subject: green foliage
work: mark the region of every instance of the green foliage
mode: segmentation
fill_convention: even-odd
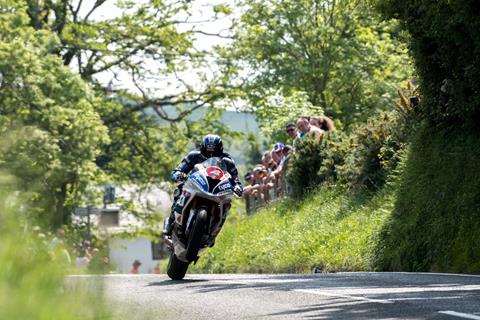
[[[193,141],[211,130],[220,133],[228,132],[221,122],[219,108],[206,111],[201,121],[182,120],[182,111],[176,116],[179,120],[170,125],[160,124],[155,113],[140,112],[143,101],[122,91],[106,97],[104,91],[94,90],[68,67],[62,52],[72,43],[64,39],[69,35],[55,30],[49,19],[36,21],[31,7],[24,5],[28,2],[1,1],[0,6],[1,14],[0,67],[0,133],[1,141],[0,167],[8,170],[20,179],[19,187],[24,191],[30,191],[31,198],[38,206],[31,218],[38,218],[39,223],[52,227],[69,223],[72,209],[93,197],[86,192],[87,187],[108,181],[117,183],[140,184],[157,183],[167,178],[169,173]],[[43,11],[48,17],[49,7],[58,4],[36,2],[36,5],[46,6]],[[112,57],[107,54],[95,63],[101,64]]]
[[[102,104],[103,100],[94,95],[85,83],[65,66],[59,58],[47,53],[58,44],[54,35],[44,31],[36,31],[25,24],[27,20],[24,9],[19,9],[2,16],[0,22],[3,35],[0,41],[0,73],[1,77],[0,96],[0,134],[2,138],[2,152],[0,156],[0,166],[13,172],[20,180],[20,186],[25,190],[34,191],[42,195],[37,197],[51,207],[42,213],[48,216],[43,221],[57,226],[68,222],[69,212],[63,207],[71,205],[89,182],[96,177],[102,178],[94,162],[102,145],[109,143],[107,131],[95,109]],[[7,11],[10,7],[2,5],[2,10]]]
[[[296,147],[295,152],[290,157],[288,163],[286,179],[292,188],[292,196],[296,198],[300,198],[306,195],[322,181],[317,173],[321,166],[323,161],[322,149],[322,145],[313,139],[303,138],[305,139],[300,140]]]
[[[261,162],[262,155],[261,152],[260,146],[260,142],[257,137],[254,133],[251,133],[247,136],[248,150],[246,154],[247,160],[247,166],[251,166],[252,167]]]
[[[322,108],[315,106],[308,100],[308,96],[303,92],[292,92],[291,95],[284,97],[278,92],[272,92],[269,94],[264,95],[259,99],[253,99],[253,111],[257,118],[262,129],[262,134],[267,137],[270,137],[273,143],[280,141],[286,141],[287,137],[285,130],[285,126],[289,123],[295,123],[300,116],[309,115],[313,114],[317,116],[321,116],[324,114]]]
[[[478,13],[478,2],[471,0],[452,1],[444,0],[439,1],[431,0],[414,1],[410,0],[383,0],[378,2],[380,8],[386,16],[395,18],[400,20],[404,28],[410,35],[410,48],[415,61],[416,69],[420,77],[420,85],[423,97],[422,110],[426,118],[434,125],[444,127],[460,125],[465,122],[471,127],[476,127],[475,120],[479,117],[480,105],[480,59],[478,52],[480,45],[480,39],[478,31],[480,27],[480,21]]]
[[[382,186],[386,181],[392,169],[397,161],[397,156],[400,149],[404,148],[406,141],[395,139],[395,133],[402,130],[402,126],[398,122],[394,114],[384,112],[371,119],[364,125],[360,126],[352,135],[349,141],[350,151],[346,156],[342,165],[338,167],[338,179],[355,189],[361,188],[365,188],[373,190]]]
[[[416,113],[410,97],[415,97],[418,93],[411,83],[407,82],[406,88],[398,92],[400,101],[395,104],[396,111],[386,112],[381,112],[367,120],[365,124],[359,126],[348,135],[341,131],[327,132],[320,143],[301,140],[289,164],[287,178],[292,186],[294,196],[299,197],[305,194],[309,189],[321,183],[326,182],[340,183],[354,190],[364,189],[375,190],[384,185],[397,168],[400,158],[405,151],[410,135],[414,130]]]
[[[480,158],[479,135],[461,130],[445,130],[441,132],[434,131],[428,126],[424,125],[415,136],[398,183],[398,193],[394,211],[383,231],[377,249],[377,267],[382,270],[461,272],[479,273],[480,269],[480,232],[480,212],[478,204],[480,199]]]
[[[411,69],[405,47],[398,37],[397,24],[392,21],[382,22],[371,9],[367,1],[316,1],[308,0],[268,1],[246,0],[242,2],[245,12],[236,26],[236,39],[227,55],[238,60],[239,75],[245,80],[245,95],[251,102],[255,111],[269,113],[267,109],[271,104],[263,106],[261,102],[266,97],[278,95],[288,97],[304,92],[312,105],[320,107],[329,115],[339,120],[348,127],[352,123],[365,120],[378,110],[385,110],[400,83],[411,76]],[[270,111],[273,117],[278,118],[282,115]]]
[[[480,242],[478,236],[479,220],[478,202],[479,160],[478,127],[475,120],[479,118],[480,93],[479,62],[478,50],[480,49],[478,3],[474,1],[435,1],[431,0],[411,1],[384,0],[377,3],[386,16],[399,19],[410,38],[410,47],[419,76],[422,99],[418,112],[423,119],[413,142],[399,182],[398,200],[390,222],[383,232],[378,249],[378,267],[383,270],[478,272],[480,268],[478,255]]]
[[[36,319],[40,320],[61,319],[69,320],[78,319],[80,314],[83,319],[104,319],[109,316],[105,309],[101,295],[101,285],[88,291],[73,285],[66,285],[64,276],[66,270],[64,265],[60,263],[59,259],[52,259],[52,252],[48,252],[44,234],[33,234],[31,229],[24,216],[26,210],[32,210],[24,203],[18,201],[24,194],[15,194],[12,190],[16,189],[14,179],[2,173],[0,177],[0,300],[2,304],[0,311],[0,319]]]
[[[175,140],[172,134],[173,130],[167,126],[160,125],[153,117],[143,116],[138,112],[132,112],[125,106],[109,101],[105,103],[99,111],[104,122],[108,128],[111,142],[103,145],[102,154],[96,158],[96,164],[109,175],[111,180],[120,183],[134,183],[138,184],[157,183],[165,180],[171,170],[171,164],[178,161],[179,154],[167,151],[173,149],[181,151],[185,150],[187,143],[184,138]]]
[[[237,216],[229,218],[214,247],[205,253],[191,271],[220,273],[239,272],[310,272],[313,266],[325,271],[355,271],[372,269],[372,256],[378,234],[393,207],[393,192],[387,190],[380,192],[373,198],[366,199],[362,196],[350,197],[341,187],[334,190],[323,188],[301,202],[294,200],[286,200],[279,202],[251,216]]]

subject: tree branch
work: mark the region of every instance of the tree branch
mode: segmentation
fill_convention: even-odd
[[[96,0],[95,4],[94,5],[91,9],[86,15],[83,19],[84,22],[88,22],[87,21],[91,14],[103,4],[108,0]]]

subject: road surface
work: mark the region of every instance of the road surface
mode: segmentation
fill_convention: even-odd
[[[164,275],[132,275],[76,276],[71,277],[67,280],[85,284],[102,282],[107,303],[114,311],[114,319],[227,319],[400,319],[472,319],[480,320],[480,276],[418,273],[333,273],[331,274],[293,275],[283,274],[273,275],[229,274],[211,275],[205,274],[187,275],[184,281],[171,281]]]

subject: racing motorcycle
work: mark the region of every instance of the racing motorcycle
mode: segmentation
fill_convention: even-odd
[[[168,276],[173,280],[183,279],[191,262],[196,263],[199,257],[207,247],[212,247],[225,221],[228,210],[231,206],[233,191],[233,186],[231,178],[223,161],[217,157],[212,157],[201,163],[196,165],[184,183],[182,192],[176,203],[184,209],[179,213],[175,209],[175,220],[171,238],[167,237],[165,239],[171,250],[167,271]]]

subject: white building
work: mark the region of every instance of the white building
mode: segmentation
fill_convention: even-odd
[[[118,208],[110,208],[105,210],[99,215],[97,220],[98,226],[101,231],[109,240],[109,254],[110,264],[115,267],[116,271],[120,273],[130,273],[134,261],[138,259],[141,263],[139,269],[139,273],[152,273],[157,265],[160,258],[163,258],[162,253],[166,252],[163,244],[153,243],[150,239],[142,237],[138,237],[130,239],[123,239],[121,235],[143,226],[132,214],[118,210]],[[124,187],[116,189],[116,197],[134,201],[137,207],[147,207],[166,214],[170,211],[172,201],[168,192],[159,188],[153,187],[145,191],[141,191],[134,187]],[[164,225],[159,225],[159,234]]]

